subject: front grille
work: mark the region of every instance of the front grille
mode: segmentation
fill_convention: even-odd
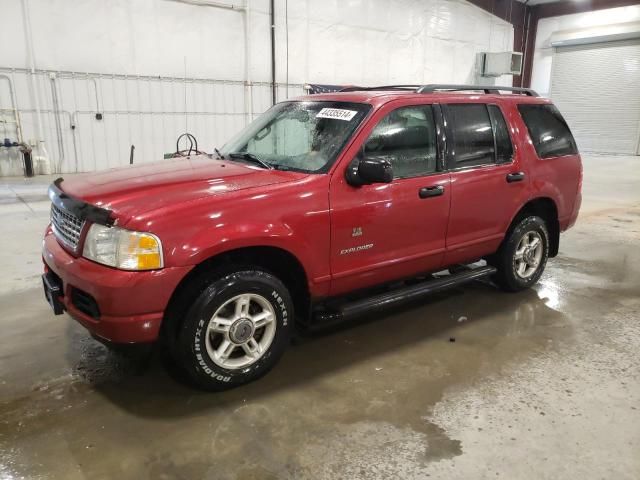
[[[54,233],[58,240],[68,247],[74,250],[77,248],[84,222],[74,215],[69,212],[58,207],[54,203],[51,206],[51,221]]]

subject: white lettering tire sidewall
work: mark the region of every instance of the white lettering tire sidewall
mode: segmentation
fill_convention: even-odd
[[[293,303],[287,290],[277,278],[265,272],[254,270],[243,270],[225,276],[214,282],[202,292],[187,314],[180,332],[179,342],[181,347],[183,365],[193,379],[202,387],[213,390],[222,390],[246,383],[260,377],[272,368],[289,344],[293,321]],[[264,355],[254,363],[242,369],[225,369],[217,365],[211,360],[206,352],[204,333],[213,314],[222,303],[231,298],[242,293],[255,293],[264,297],[272,304],[276,317],[276,330],[274,338]]]

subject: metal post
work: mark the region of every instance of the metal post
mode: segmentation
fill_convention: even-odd
[[[271,47],[271,72],[272,94],[272,104],[276,104],[276,70],[275,47],[275,15],[274,0],[270,0],[270,5]]]

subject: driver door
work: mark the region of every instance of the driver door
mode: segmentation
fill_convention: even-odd
[[[442,266],[450,204],[450,176],[443,168],[443,142],[439,120],[441,116],[439,106],[427,104],[398,106],[397,102],[381,108],[371,120],[372,127],[365,128],[355,143],[357,146],[349,151],[333,175],[330,188],[332,296],[401,278],[411,277],[423,272],[436,271]],[[345,179],[345,169],[355,156],[388,160],[393,167],[394,177],[391,183],[365,185],[358,187],[350,186]]]

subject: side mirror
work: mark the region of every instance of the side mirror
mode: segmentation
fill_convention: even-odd
[[[346,179],[349,184],[353,186],[360,186],[375,183],[390,183],[393,179],[393,171],[391,163],[387,160],[381,158],[371,157],[366,157],[362,158],[358,156],[350,164],[346,172]]]

